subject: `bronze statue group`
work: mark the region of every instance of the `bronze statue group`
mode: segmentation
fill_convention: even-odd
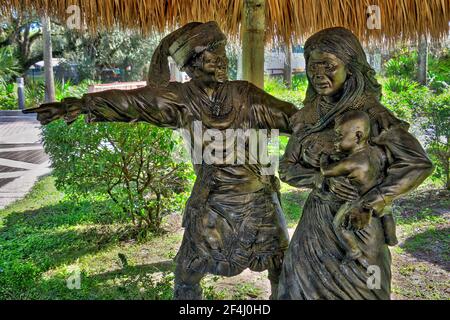
[[[88,122],[105,121],[135,122],[144,121],[158,126],[192,131],[194,122],[201,123],[203,130],[215,129],[224,132],[231,129],[277,130],[291,136],[279,168],[279,179],[293,186],[311,189],[298,225],[290,242],[280,202],[278,178],[274,175],[264,175],[262,163],[245,161],[241,164],[212,164],[202,161],[193,163],[197,178],[183,216],[184,235],[176,260],[174,299],[202,299],[200,281],[206,273],[233,277],[248,268],[255,271],[268,270],[271,287],[271,299],[389,299],[391,291],[391,259],[388,245],[396,245],[395,226],[391,213],[385,210],[395,198],[415,188],[431,173],[433,166],[420,144],[408,131],[408,124],[398,119],[380,103],[381,88],[358,40],[349,30],[342,28],[325,29],[311,36],[304,45],[308,86],[303,108],[299,110],[290,103],[279,100],[247,81],[227,81],[226,37],[215,22],[202,23],[192,22],[164,37],[153,55],[147,87],[125,91],[115,90],[86,94],[80,99],[70,98],[24,111],[37,113],[42,125],[61,118],[70,124],[82,113]],[[169,82],[168,59],[169,55],[192,78],[188,83]],[[376,288],[367,284],[370,266],[378,267],[380,284]],[[194,148],[197,141],[192,140],[190,148]],[[204,148],[211,142],[203,141]]]

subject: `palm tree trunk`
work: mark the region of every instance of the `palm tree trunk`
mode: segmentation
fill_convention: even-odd
[[[44,45],[43,48],[44,65],[45,73],[45,102],[55,102],[55,89],[53,69],[52,62],[52,50],[51,35],[51,31],[50,20],[48,16],[44,15],[42,18],[42,28]]]

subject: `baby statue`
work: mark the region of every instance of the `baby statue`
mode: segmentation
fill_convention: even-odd
[[[386,155],[382,149],[369,143],[370,134],[370,117],[363,111],[352,110],[345,113],[336,120],[335,127],[336,138],[335,149],[338,155],[322,155],[321,160],[321,171],[324,177],[329,177],[346,176],[349,180],[351,184],[357,188],[361,196],[381,182],[384,174],[386,159]],[[357,259],[364,262],[355,234],[351,229],[349,218],[351,210],[358,210],[357,214],[363,214],[367,216],[369,221],[373,213],[381,218],[381,222],[383,227],[386,243],[391,246],[398,244],[396,236],[395,223],[392,214],[380,212],[369,212],[370,210],[362,207],[354,209],[351,203],[347,202],[341,206],[334,218],[333,223],[335,231],[341,241],[347,248],[346,260],[353,260]]]

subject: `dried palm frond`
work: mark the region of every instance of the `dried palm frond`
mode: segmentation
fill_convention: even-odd
[[[448,36],[450,16],[450,0],[285,0],[266,0],[266,41],[271,42],[281,42],[301,41],[313,33],[324,28],[335,26],[349,27],[363,42],[381,42],[389,44],[401,40],[417,40],[420,35],[425,35],[437,41]],[[53,0],[0,0],[0,10],[3,14],[13,12],[26,12],[33,9],[39,12],[44,12],[64,22],[70,15],[66,9],[71,5],[79,6],[83,20],[91,31],[106,28],[111,28],[118,25],[124,28],[138,29],[144,34],[171,30],[188,22],[216,20],[225,32],[232,38],[238,39],[242,14],[243,0]],[[381,29],[371,29],[367,28],[368,8],[372,5],[376,5],[380,8]]]

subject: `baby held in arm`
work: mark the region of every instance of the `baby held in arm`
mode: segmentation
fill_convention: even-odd
[[[360,197],[380,183],[383,179],[386,160],[386,155],[382,149],[369,143],[370,134],[370,117],[364,112],[355,110],[344,113],[341,117],[337,119],[335,125],[336,141],[335,145],[336,155],[329,155],[325,154],[321,156],[321,172],[324,177],[331,177],[344,176],[348,178],[350,183],[358,190]],[[372,214],[380,217],[384,232],[386,243],[391,246],[397,244],[394,217],[390,214],[380,212],[376,212],[369,208],[359,207],[355,208],[352,204],[347,202],[341,206],[334,218],[333,225],[337,235],[347,250],[346,258],[349,260],[362,259],[362,253],[358,246],[357,238],[349,221],[350,213],[355,214],[355,212],[351,212],[357,210],[356,214],[365,215],[370,220]]]

